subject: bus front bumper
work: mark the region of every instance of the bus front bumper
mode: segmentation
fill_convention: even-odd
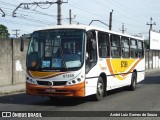
[[[26,93],[29,95],[44,96],[58,96],[56,97],[60,96],[65,97],[69,96],[74,97],[84,97],[85,95],[85,82],[83,82],[79,84],[67,86],[43,86],[32,84],[26,82]]]

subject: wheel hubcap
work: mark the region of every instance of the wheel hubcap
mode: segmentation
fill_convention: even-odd
[[[135,89],[136,83],[135,79],[136,79],[134,76],[133,81],[133,86]]]
[[[103,84],[102,83],[98,83],[98,89],[97,89],[99,94],[102,95],[103,91]]]

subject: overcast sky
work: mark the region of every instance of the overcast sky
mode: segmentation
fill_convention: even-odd
[[[73,21],[74,24],[78,23],[88,25],[91,21],[97,19],[102,21],[106,23],[107,25],[109,22],[109,13],[113,8],[113,26],[112,30],[114,31],[121,32],[120,29],[122,29],[122,23],[124,23],[126,29],[127,29],[126,33],[128,34],[135,35],[139,35],[140,33],[146,37],[148,37],[148,32],[149,28],[146,24],[148,21],[150,24],[150,20],[151,16],[153,18],[153,22],[156,22],[156,25],[152,26],[154,30],[159,31],[160,29],[160,1],[158,0],[68,0],[68,2],[69,3],[66,3],[62,4],[62,16],[63,20],[62,23],[65,24],[69,24],[68,20],[69,14],[69,9],[72,9],[72,16],[76,15],[76,17]],[[4,17],[4,18],[0,16],[0,24],[3,24],[8,27],[8,28],[11,35],[12,37],[14,33],[12,30],[16,29],[20,29],[20,34],[23,34],[32,33],[36,28],[41,27],[49,26],[58,24],[57,23],[57,4],[53,4],[52,6],[47,5],[39,6],[41,7],[32,6],[29,10],[25,10],[21,8],[19,8],[16,12],[17,17],[13,18],[12,15],[13,10],[21,3],[32,2],[45,2],[46,0],[0,0],[0,8],[6,13],[6,17]],[[94,23],[93,25],[95,26],[102,27],[108,29],[108,27],[98,23]],[[48,1],[52,1],[56,2],[56,0],[47,0]],[[44,9],[44,8],[48,8],[49,9]],[[63,0],[63,1],[67,1],[67,0]]]

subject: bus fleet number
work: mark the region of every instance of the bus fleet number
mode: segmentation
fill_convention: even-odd
[[[121,61],[121,68],[128,67],[128,62],[126,61]]]

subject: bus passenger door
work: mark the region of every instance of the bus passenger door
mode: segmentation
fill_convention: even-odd
[[[89,31],[89,33],[87,34],[89,34],[87,38],[86,51],[86,73],[87,73],[96,65],[97,61],[97,47],[96,36],[96,32],[94,31]]]
[[[91,95],[96,93],[97,91],[96,92],[98,78],[99,74],[99,72],[98,74],[99,70],[97,66],[97,48],[96,33],[95,31],[89,31],[88,33],[87,31],[87,36],[86,51],[86,59],[85,66],[86,80],[85,89],[86,87],[85,91],[86,95]]]

